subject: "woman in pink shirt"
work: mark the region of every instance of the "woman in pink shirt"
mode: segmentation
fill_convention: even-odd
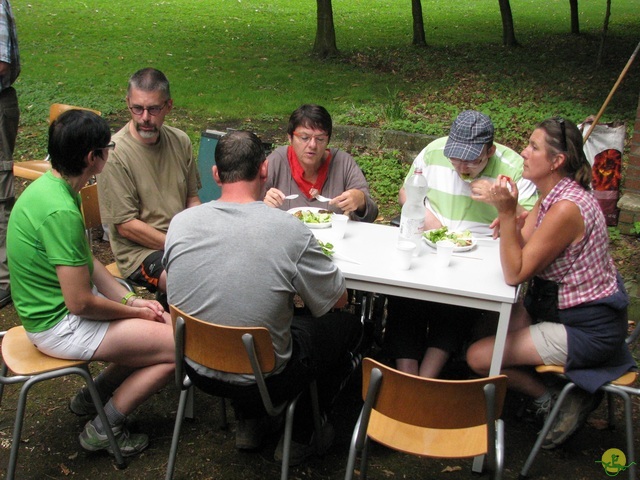
[[[501,262],[506,283],[514,285],[529,281],[524,303],[515,304],[504,353],[503,371],[509,378],[510,387],[530,396],[538,413],[546,416],[555,400],[556,392],[549,389],[532,367],[536,365],[564,365],[567,377],[579,387],[572,389],[542,446],[549,449],[564,443],[586,420],[589,413],[596,408],[602,396],[590,395],[602,385],[636,366],[626,345],[628,297],[608,250],[608,233],[603,213],[591,191],[591,166],[584,155],[582,135],[573,122],[560,118],[551,118],[540,123],[531,134],[528,145],[522,153],[524,164],[523,177],[532,181],[539,191],[539,199],[529,214],[516,215],[518,192],[516,184],[508,177],[499,177],[495,185],[484,195],[476,198],[496,206],[499,215],[495,223],[500,232]],[[484,375],[488,374],[493,348],[493,338],[485,338],[472,345],[467,352],[468,363],[475,372]]]

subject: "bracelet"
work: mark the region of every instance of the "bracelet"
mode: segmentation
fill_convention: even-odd
[[[131,297],[136,297],[136,294],[133,292],[129,292],[121,299],[121,302],[123,305],[127,305],[128,301]]]

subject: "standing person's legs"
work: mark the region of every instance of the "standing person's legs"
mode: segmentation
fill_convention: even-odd
[[[0,307],[4,306],[11,300],[9,276],[6,257],[6,237],[8,220],[15,200],[13,165],[13,155],[19,124],[19,108],[15,89],[11,87],[0,93]]]

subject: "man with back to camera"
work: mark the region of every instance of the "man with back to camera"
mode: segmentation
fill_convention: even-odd
[[[109,224],[109,235],[112,249],[119,269],[123,277],[146,287],[152,292],[166,292],[166,274],[161,263],[166,235],[172,217],[184,209],[201,204],[198,194],[200,186],[196,163],[193,159],[191,142],[186,133],[176,128],[164,125],[165,116],[171,111],[173,105],[168,78],[161,72],[153,68],[144,68],[132,75],[129,81],[126,102],[132,118],[124,127],[113,136],[116,147],[98,180],[101,216],[104,223]]]
[[[12,85],[19,75],[21,68],[15,21],[9,0],[1,0],[0,5],[0,308],[11,302],[11,295],[6,255],[6,236],[8,220],[15,200],[13,165],[13,154],[17,136],[19,123],[19,109],[16,91]]]
[[[494,127],[489,116],[477,111],[467,110],[460,113],[452,124],[449,135],[435,140],[425,147],[415,159],[407,176],[421,167],[423,176],[427,179],[428,189],[425,201],[425,231],[447,226],[450,231],[470,230],[474,235],[490,235],[498,211],[493,207],[474,198],[486,195],[498,175],[507,175],[516,182],[520,193],[519,201],[522,213],[531,209],[537,198],[536,187],[530,182],[522,178],[523,160],[521,156],[509,148],[494,142]],[[385,349],[388,355],[396,361],[396,368],[402,371],[426,377],[437,378],[453,352],[460,347],[478,319],[483,316],[483,312],[472,308],[454,306],[397,297],[388,297],[388,317],[385,335]],[[399,201],[403,205],[406,199],[404,188],[400,188]]]
[[[332,260],[326,256],[310,230],[295,217],[260,201],[262,189],[268,173],[268,164],[261,141],[251,132],[235,131],[222,136],[216,147],[213,174],[222,191],[220,199],[176,214],[169,228],[163,262],[166,268],[169,303],[202,320],[230,326],[262,326],[268,328],[272,336],[276,358],[276,368],[265,380],[275,405],[303,393],[295,413],[290,465],[298,464],[315,452],[313,418],[307,385],[312,378],[317,380],[321,412],[327,414],[336,397],[359,361],[357,350],[363,330],[359,319],[350,313],[330,310],[343,307],[347,300],[344,277]],[[207,392],[226,391],[233,399],[237,417],[236,448],[250,450],[259,448],[268,429],[265,413],[253,378],[210,370],[188,360],[184,368],[195,385]],[[326,421],[321,428],[318,448],[322,453],[330,447],[334,436],[333,427]],[[298,293],[311,313],[294,317],[294,297]],[[276,460],[282,460],[282,437],[275,453]]]

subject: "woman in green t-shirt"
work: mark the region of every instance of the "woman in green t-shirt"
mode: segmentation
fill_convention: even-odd
[[[174,343],[170,317],[158,302],[137,297],[116,281],[101,263],[93,257],[86,237],[79,196],[80,189],[95,175],[101,172],[114,145],[108,123],[93,112],[75,109],[63,113],[50,125],[48,149],[53,169],[31,184],[17,200],[10,218],[7,237],[7,252],[15,307],[31,341],[45,354],[59,358],[106,361],[111,363],[98,376],[95,383],[105,406],[105,412],[124,456],[130,456],[140,452],[149,444],[146,434],[130,434],[125,426],[125,419],[132,411],[171,380],[174,372]],[[93,451],[111,448],[100,418],[96,417],[87,423],[79,438],[83,448]],[[78,415],[96,415],[88,390],[83,389],[71,400],[70,409]]]

